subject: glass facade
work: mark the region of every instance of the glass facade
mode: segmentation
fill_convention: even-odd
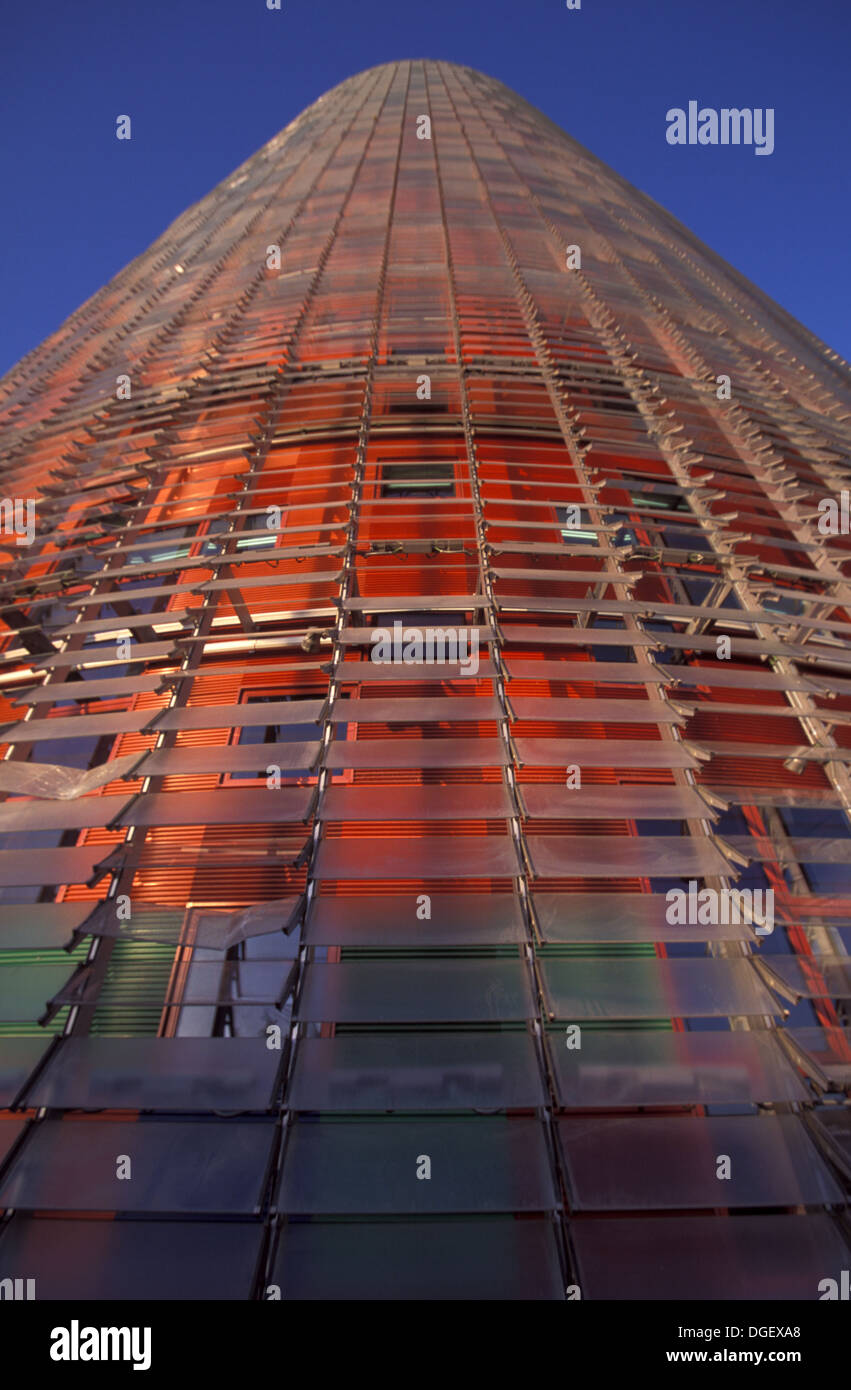
[[[1,381],[0,705],[0,1279],[35,1278],[38,1297],[123,1299],[812,1298],[851,1261],[851,1023],[851,539],[822,525],[826,498],[848,519],[851,389],[846,364],[667,215],[500,83],[452,63],[399,61],[357,75],[324,96],[179,220]]]

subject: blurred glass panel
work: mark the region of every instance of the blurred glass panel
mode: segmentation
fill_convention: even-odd
[[[275,1129],[272,1121],[229,1122],[197,1120],[193,1122],[56,1120],[48,1119],[36,1126],[0,1188],[0,1205],[35,1210],[253,1213],[258,1207]],[[128,1155],[132,1165],[132,1179],[118,1179],[119,1155]]]
[[[540,1071],[532,1039],[525,1033],[462,1033],[343,1034],[332,1038],[306,1038],[299,1045],[286,1102],[291,1109],[348,1111],[441,1110],[532,1108],[545,1103]]]
[[[48,1004],[67,983],[75,972],[74,964],[69,960],[68,965],[36,964],[4,964],[0,959],[0,1022],[21,1022],[38,1020],[45,1011]]]
[[[683,942],[754,939],[751,928],[743,923],[724,925],[669,924],[666,919],[669,904],[665,894],[595,893],[551,893],[536,891],[532,893],[532,903],[545,941],[558,942],[607,943],[652,942]]]
[[[266,1110],[269,1106],[282,1053],[268,1050],[262,1039],[216,1038],[112,1037],[72,1037],[64,1039],[50,1064],[27,1094],[27,1105],[59,1108],[230,1111]]]
[[[813,1300],[819,1298],[819,1285],[824,1278],[840,1279],[842,1270],[849,1267],[851,1248],[829,1215],[715,1216],[593,1220],[571,1222],[570,1239],[576,1253],[583,1297],[594,1299],[707,1300]]]
[[[296,1017],[302,1022],[318,1021],[389,1023],[399,1022],[520,1021],[537,1015],[525,966],[521,961],[492,960],[450,961],[419,960],[412,962],[345,962],[338,964],[308,963]]]
[[[719,1031],[685,1032],[613,1032],[587,1029],[582,1035],[581,1048],[568,1049],[563,1032],[548,1034],[561,1106],[582,1109],[653,1105],[740,1104],[777,1101],[806,1102],[810,1096],[789,1059],[769,1032]]]
[[[730,874],[731,864],[710,839],[687,836],[559,836],[530,834],[525,841],[536,876],[541,878],[571,876],[628,878],[633,877],[672,876],[694,878]]]
[[[421,820],[425,821],[483,819],[504,819],[514,814],[513,805],[504,783],[467,785],[456,784],[446,785],[362,787],[336,785],[328,788],[320,801],[322,820],[359,821],[382,820]]]
[[[0,1041],[0,1109],[10,1108],[27,1080],[46,1053],[52,1040],[50,1037],[2,1037]]]
[[[798,1116],[568,1118],[558,1119],[557,1125],[576,1210],[614,1210],[763,1207],[842,1203],[841,1189],[810,1140]],[[729,1157],[729,1178],[717,1177],[721,1156]]]
[[[476,1219],[373,1222],[290,1222],[282,1231],[271,1279],[280,1286],[282,1299],[333,1300],[557,1300],[563,1297],[563,1284],[553,1226],[545,1219],[484,1216]]]
[[[236,1300],[249,1298],[263,1231],[262,1225],[243,1222],[207,1222],[38,1219],[16,1214],[0,1235],[0,1265],[13,1276],[17,1271],[36,1280],[37,1296],[42,1299],[83,1301],[178,1300]]]
[[[418,917],[416,898],[409,894],[353,897],[324,894],[314,897],[307,921],[306,936],[311,946],[346,945],[395,945],[418,948],[431,946],[472,944],[493,945],[527,940],[527,934],[519,901],[514,893],[435,893],[430,893],[430,919],[422,920]]]
[[[514,877],[520,870],[513,840],[508,836],[471,836],[429,835],[411,839],[325,839],[320,842],[311,869],[313,876],[319,879],[432,879]],[[388,808],[388,818],[392,818],[391,802]]]
[[[736,1015],[779,1014],[780,1008],[747,960],[695,959],[578,959],[564,960],[538,957],[553,1016],[565,1021],[689,1017],[728,1017]]]
[[[496,767],[506,765],[511,761],[506,744],[495,738],[437,738],[433,739],[407,738],[390,739],[380,738],[361,740],[336,740],[329,745],[324,764],[330,771],[351,768],[378,769],[391,768],[476,767]]]
[[[472,1120],[299,1121],[290,1131],[277,1203],[285,1213],[413,1214],[548,1210],[557,1205],[543,1129],[536,1118],[479,1118]],[[423,1170],[423,1159],[430,1160],[430,1179],[419,1179],[416,1172]]]

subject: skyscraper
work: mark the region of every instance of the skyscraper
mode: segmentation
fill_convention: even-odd
[[[399,61],[364,72],[329,92],[179,220],[0,383],[3,454],[0,847],[0,1281],[33,1280],[39,1298],[823,1298],[849,1267],[851,904],[851,617],[848,450],[851,395],[846,364],[661,210],[500,83],[452,63]]]

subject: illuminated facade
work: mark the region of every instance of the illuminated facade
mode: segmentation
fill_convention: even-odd
[[[0,819],[0,1279],[35,1279],[36,1297],[115,1298],[813,1298],[848,1266],[851,880],[851,547],[844,527],[851,392],[846,364],[680,226],[501,84],[452,64],[400,61],[358,75],[326,95],[197,205],[0,382],[3,479]]]

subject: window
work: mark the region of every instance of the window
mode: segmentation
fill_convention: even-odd
[[[416,463],[385,463],[381,465],[381,497],[450,497],[455,495],[454,468],[452,464],[434,461],[424,461]]]
[[[223,784],[239,781],[265,781],[270,760],[262,750],[269,745],[285,742],[295,744],[316,744],[322,733],[313,722],[306,723],[254,725],[237,729],[234,742],[240,746],[257,745],[257,768],[249,771],[235,771],[225,776]],[[249,693],[244,695],[240,703],[258,704],[280,702],[314,701],[323,698],[325,693],[323,689],[316,688],[296,693]],[[317,774],[305,768],[296,767],[280,769],[281,782],[293,785],[310,785],[317,782]],[[349,737],[350,724],[336,725],[335,738],[342,739]],[[348,782],[352,780],[352,770],[347,771],[331,778],[335,782]],[[349,699],[351,691],[341,692],[340,698]]]

